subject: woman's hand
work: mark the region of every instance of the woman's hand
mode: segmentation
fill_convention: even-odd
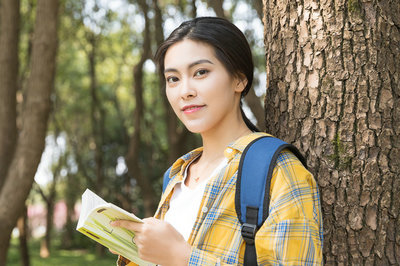
[[[155,218],[148,218],[143,219],[143,223],[138,223],[126,220],[121,220],[112,222],[111,225],[117,227],[122,227],[135,232],[135,236],[134,241],[138,248],[140,258],[144,260],[165,266],[170,265],[187,265],[189,260],[191,249],[190,245],[185,241],[182,235],[178,232],[168,223]]]

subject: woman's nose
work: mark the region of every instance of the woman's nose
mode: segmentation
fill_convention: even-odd
[[[190,81],[190,79],[184,79],[182,83],[181,90],[181,95],[182,99],[186,99],[195,97],[197,96],[197,92],[194,86],[193,82]]]

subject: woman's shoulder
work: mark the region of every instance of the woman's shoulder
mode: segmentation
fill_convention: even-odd
[[[273,179],[278,178],[282,182],[291,187],[296,187],[300,184],[308,185],[313,187],[317,187],[316,181],[313,175],[294,153],[287,149],[283,149],[280,153],[277,159],[273,175]]]

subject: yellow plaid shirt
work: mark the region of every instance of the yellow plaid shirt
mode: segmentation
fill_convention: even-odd
[[[257,233],[255,241],[258,265],[322,265],[322,246],[323,240],[322,219],[318,187],[311,173],[306,170],[298,159],[290,151],[284,150],[279,156],[273,174],[271,182],[269,216]],[[189,265],[234,265],[243,264],[245,244],[241,236],[241,226],[235,211],[235,194],[236,176],[241,155],[247,145],[253,140],[265,135],[265,133],[253,133],[239,139],[225,149],[224,154],[228,160],[228,164],[207,184],[195,223],[188,241],[192,247]],[[198,148],[177,160],[173,165],[171,171],[171,180],[161,198],[155,217],[163,220],[168,209],[174,186],[183,179],[183,172],[187,165],[202,152],[202,148]],[[135,264],[120,256],[116,265],[125,266],[130,266]]]

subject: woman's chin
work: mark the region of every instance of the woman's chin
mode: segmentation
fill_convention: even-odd
[[[198,125],[185,124],[185,126],[187,129],[187,130],[191,132],[191,133],[200,134],[206,131],[207,130],[204,126]]]

